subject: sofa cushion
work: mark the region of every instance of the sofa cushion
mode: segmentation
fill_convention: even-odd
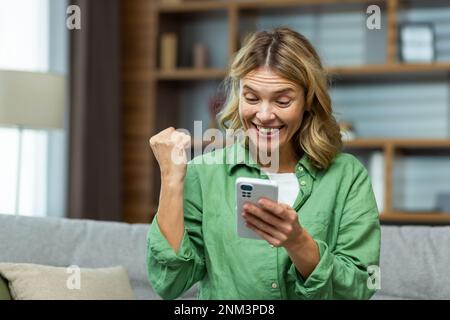
[[[0,262],[28,263],[57,266],[77,265],[83,268],[99,268],[123,265],[127,270],[134,293],[137,299],[154,300],[161,299],[151,286],[147,278],[146,255],[147,233],[149,228],[149,224],[128,224],[124,223],[54,218],[39,218],[0,214]],[[178,299],[196,299],[197,285],[196,284]]]
[[[382,226],[380,267],[381,275],[381,289],[373,298],[378,299],[385,297],[396,297],[406,299],[450,299],[450,257],[449,253],[450,235],[450,226]]]
[[[13,300],[126,300],[130,300],[135,298],[125,268],[121,267],[117,267],[96,269],[84,269],[74,266],[68,268],[64,267],[56,267],[28,264],[0,263],[0,274],[9,281],[10,292]]]
[[[160,299],[152,289],[147,277],[147,273],[145,257],[148,225],[132,225],[114,222],[102,222],[83,220],[75,220],[56,218],[40,218],[4,215],[0,214],[0,262],[17,263],[28,263],[55,266],[62,266],[77,265],[83,268],[100,268],[118,266],[124,266],[127,270],[133,289],[142,288],[142,290],[135,290],[135,296],[139,299]]]
[[[2,277],[0,275],[0,300],[11,300],[11,298],[9,290],[7,281]]]

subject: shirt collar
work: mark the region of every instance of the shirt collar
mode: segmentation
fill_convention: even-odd
[[[248,149],[243,142],[237,142],[232,145],[226,148],[228,149],[226,153],[228,170],[228,174],[230,175],[233,169],[237,166],[244,165],[253,168],[260,169],[258,165],[252,158]],[[315,179],[316,178],[318,169],[312,165],[309,159],[309,157],[305,152],[295,167],[295,174],[299,173],[299,171],[303,169]]]

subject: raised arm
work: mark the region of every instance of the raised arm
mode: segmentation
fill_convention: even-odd
[[[156,292],[164,299],[174,299],[179,297],[195,283],[203,278],[206,271],[203,252],[202,217],[202,204],[200,183],[194,167],[186,164],[185,148],[190,146],[190,136],[177,132],[172,128],[168,128],[150,139],[150,144],[160,166],[161,172],[161,190],[158,211],[149,230],[147,250],[147,264],[149,280]]]

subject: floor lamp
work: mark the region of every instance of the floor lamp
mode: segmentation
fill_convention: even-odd
[[[15,214],[19,213],[20,193],[23,132],[24,129],[42,129],[47,130],[64,128],[65,94],[66,85],[64,76],[45,73],[0,70],[0,126],[11,126],[19,129],[18,161],[19,161],[17,175],[15,209]]]

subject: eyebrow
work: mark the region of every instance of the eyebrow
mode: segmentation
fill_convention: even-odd
[[[284,88],[273,92],[273,93],[277,94],[289,92],[293,92],[295,91],[291,88]],[[258,91],[254,89],[247,85],[245,85],[244,84],[243,89],[247,89],[256,93],[258,92]]]

